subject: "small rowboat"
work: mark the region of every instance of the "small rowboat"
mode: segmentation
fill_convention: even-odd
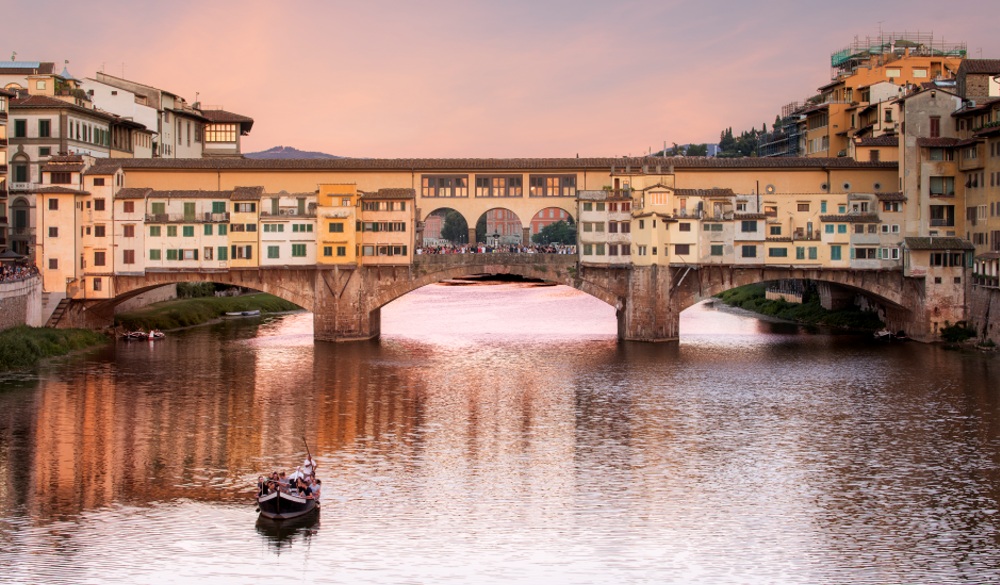
[[[260,316],[260,310],[247,310],[245,311],[240,311],[226,312],[224,316],[231,317],[243,317]]]
[[[283,520],[300,517],[310,513],[317,509],[318,504],[315,499],[303,497],[281,491],[272,491],[267,494],[258,496],[257,501],[261,516],[267,518],[275,520]]]

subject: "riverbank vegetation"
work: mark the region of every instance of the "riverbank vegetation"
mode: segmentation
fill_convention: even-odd
[[[766,300],[766,285],[756,284],[729,290],[717,296],[723,303],[764,315],[795,322],[827,326],[844,329],[863,331],[876,331],[884,326],[877,314],[871,311],[863,311],[855,308],[832,311],[822,308],[818,294],[808,292],[804,295],[802,304],[788,302],[784,300]]]
[[[229,312],[259,310],[263,313],[275,313],[301,310],[301,307],[283,299],[264,293],[258,293],[235,296],[199,296],[198,293],[178,286],[178,299],[153,304],[138,310],[115,315],[115,327],[129,331],[157,329],[166,330],[203,324],[221,317]],[[211,291],[206,288],[202,293]]]
[[[98,332],[82,329],[55,329],[40,327],[18,326],[0,331],[0,371],[10,371],[31,368],[44,358],[66,355],[71,352],[108,343],[109,337]]]

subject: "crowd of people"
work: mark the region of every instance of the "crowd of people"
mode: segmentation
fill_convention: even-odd
[[[17,264],[5,264],[0,265],[0,282],[8,282],[21,280],[38,275],[38,269],[35,265],[28,266]]]
[[[316,465],[311,457],[307,457],[303,464],[291,473],[286,475],[284,471],[274,471],[268,476],[259,476],[258,481],[258,497],[278,491],[309,499],[314,499],[319,503],[320,499],[322,483],[315,475]]]
[[[425,246],[416,249],[416,254],[421,255],[450,254],[490,254],[495,253],[518,254],[576,254],[576,245],[556,244],[545,244],[521,245],[517,244],[489,245],[481,244],[466,244],[458,245],[452,244],[433,246]]]

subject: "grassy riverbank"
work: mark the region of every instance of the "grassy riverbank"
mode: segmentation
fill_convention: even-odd
[[[46,358],[65,355],[74,351],[108,343],[109,339],[106,335],[93,331],[81,329],[56,329],[19,326],[0,331],[0,371],[9,371],[29,368]]]
[[[138,310],[120,314],[115,317],[115,327],[127,330],[144,330],[155,329],[166,330],[202,324],[222,316],[229,312],[260,310],[262,314],[293,311],[302,309],[297,305],[269,294],[257,293],[231,297],[202,297],[171,300],[153,304]]]
[[[718,295],[719,299],[726,304],[764,315],[795,322],[862,331],[876,331],[884,325],[875,313],[856,309],[849,309],[830,311],[823,308],[817,294],[807,295],[802,304],[790,303],[783,300],[769,300],[765,298],[765,285],[750,285],[730,290]]]

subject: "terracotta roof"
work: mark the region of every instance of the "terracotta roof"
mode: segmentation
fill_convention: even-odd
[[[39,194],[63,194],[86,195],[90,193],[84,190],[76,189],[59,185],[40,185],[30,191]]]
[[[939,137],[933,138],[925,137],[917,138],[917,147],[945,148],[956,146],[959,141],[957,138],[951,138]]]
[[[232,199],[233,191],[216,191],[194,190],[154,190],[150,189],[145,193],[149,198],[166,199]],[[144,191],[140,188],[124,189],[119,192],[124,191]],[[130,193],[128,198],[136,198],[136,195]]]
[[[890,193],[877,193],[875,194],[879,201],[890,201],[888,202],[897,201],[904,201],[908,200],[902,192],[894,192]]]
[[[187,159],[101,159],[96,162],[92,173],[109,174],[108,168],[141,169],[261,170],[344,171],[459,172],[472,172],[484,170],[543,171],[580,172],[597,169],[622,169],[627,165],[640,170],[644,164],[651,170],[658,164],[665,168],[671,166],[677,169],[774,169],[795,168],[823,170],[829,168],[843,169],[864,168],[897,169],[899,163],[890,161],[864,162],[845,157],[822,158],[788,157],[717,158],[709,157],[677,157],[669,159],[654,157],[612,158],[435,158],[409,159],[347,158],[332,159],[252,159],[232,158]]]
[[[735,197],[736,195],[731,188],[714,188],[710,189],[677,189],[674,191],[675,195],[685,197]]]
[[[58,155],[50,157],[41,167],[42,172],[49,171],[62,171],[79,172],[83,170],[85,166],[85,162],[81,156],[77,155]]]
[[[857,146],[866,147],[899,147],[899,136],[886,134],[881,136],[864,138],[859,143],[858,141]]]
[[[58,108],[69,109],[78,112],[83,112],[92,116],[108,120],[115,120],[116,116],[103,111],[87,108],[62,100],[46,96],[20,94],[25,97],[16,97],[10,100],[9,104],[11,109],[49,109]]]
[[[912,250],[974,250],[975,246],[970,242],[961,238],[955,237],[905,237],[904,242],[905,246]]]
[[[148,188],[124,188],[115,193],[114,198],[117,199],[144,199],[154,191]]]
[[[0,88],[0,95],[6,96],[8,97],[12,97],[16,95],[16,93],[2,88]]]
[[[411,188],[383,188],[375,192],[365,192],[361,195],[363,199],[414,199],[416,195],[415,190]]]
[[[762,213],[735,213],[734,218],[738,220],[748,219],[765,219],[768,217]]]
[[[963,60],[959,67],[959,73],[974,74],[1000,74],[1000,59],[967,59]]]
[[[202,115],[212,123],[223,123],[240,124],[240,130],[242,135],[247,135],[251,131],[254,121],[252,118],[224,110],[218,109],[213,110],[209,109],[207,110],[202,110]]]
[[[1000,133],[1000,124],[992,126],[983,128],[975,132],[975,137],[980,137],[993,136]]]
[[[254,186],[252,187],[237,187],[233,190],[231,199],[235,201],[248,201],[259,200],[264,191],[263,186]]]
[[[820,217],[821,221],[828,222],[861,223],[881,223],[881,220],[877,214],[868,213],[870,214],[857,214],[835,215],[821,215]]]
[[[994,97],[978,102],[973,106],[964,107],[952,113],[952,117],[960,118],[967,117],[972,117],[993,109],[997,102],[1000,102],[1000,98]]]

